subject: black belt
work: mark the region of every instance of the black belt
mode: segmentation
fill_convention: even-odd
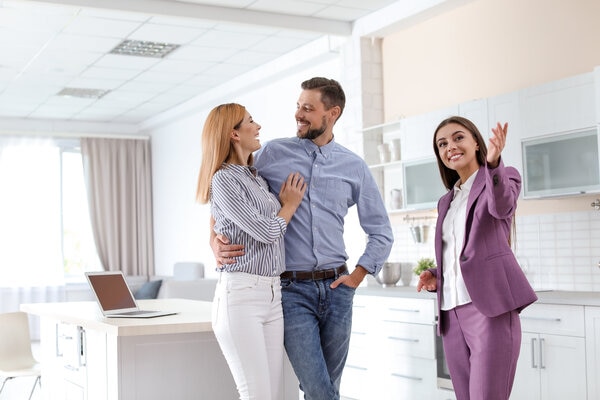
[[[306,271],[286,271],[279,276],[283,279],[310,280],[320,280],[332,278],[336,277],[347,271],[346,263],[336,268],[328,269],[324,270]]]

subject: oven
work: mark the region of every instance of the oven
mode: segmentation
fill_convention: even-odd
[[[453,390],[453,386],[451,381],[449,372],[444,353],[442,337],[438,335],[436,329],[435,338],[436,357],[437,369],[437,382],[438,388]]]

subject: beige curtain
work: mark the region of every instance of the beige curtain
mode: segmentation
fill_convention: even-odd
[[[154,274],[153,236],[150,141],[146,139],[128,139],[82,138],[81,143],[84,168],[90,209],[92,228],[99,257],[105,270],[122,270],[125,275],[144,275],[149,276]]]

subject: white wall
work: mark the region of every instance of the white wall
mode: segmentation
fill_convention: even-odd
[[[180,261],[200,261],[205,263],[207,276],[214,276],[214,259],[208,243],[210,210],[208,205],[201,205],[195,202],[196,181],[200,164],[201,150],[201,133],[204,121],[211,108],[221,103],[236,102],[244,105],[261,126],[261,142],[264,143],[272,138],[294,136],[296,131],[294,116],[301,82],[314,76],[324,76],[335,79],[340,79],[340,62],[336,58],[272,81],[259,88],[248,91],[243,90],[237,95],[221,99],[206,109],[199,109],[184,117],[146,132],[151,136],[153,159],[153,193],[156,275],[171,275],[173,263]]]

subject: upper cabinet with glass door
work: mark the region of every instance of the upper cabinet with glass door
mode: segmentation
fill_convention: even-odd
[[[600,192],[600,156],[598,128],[594,127],[590,129],[523,141],[524,190],[524,197],[529,198],[571,195]]]

